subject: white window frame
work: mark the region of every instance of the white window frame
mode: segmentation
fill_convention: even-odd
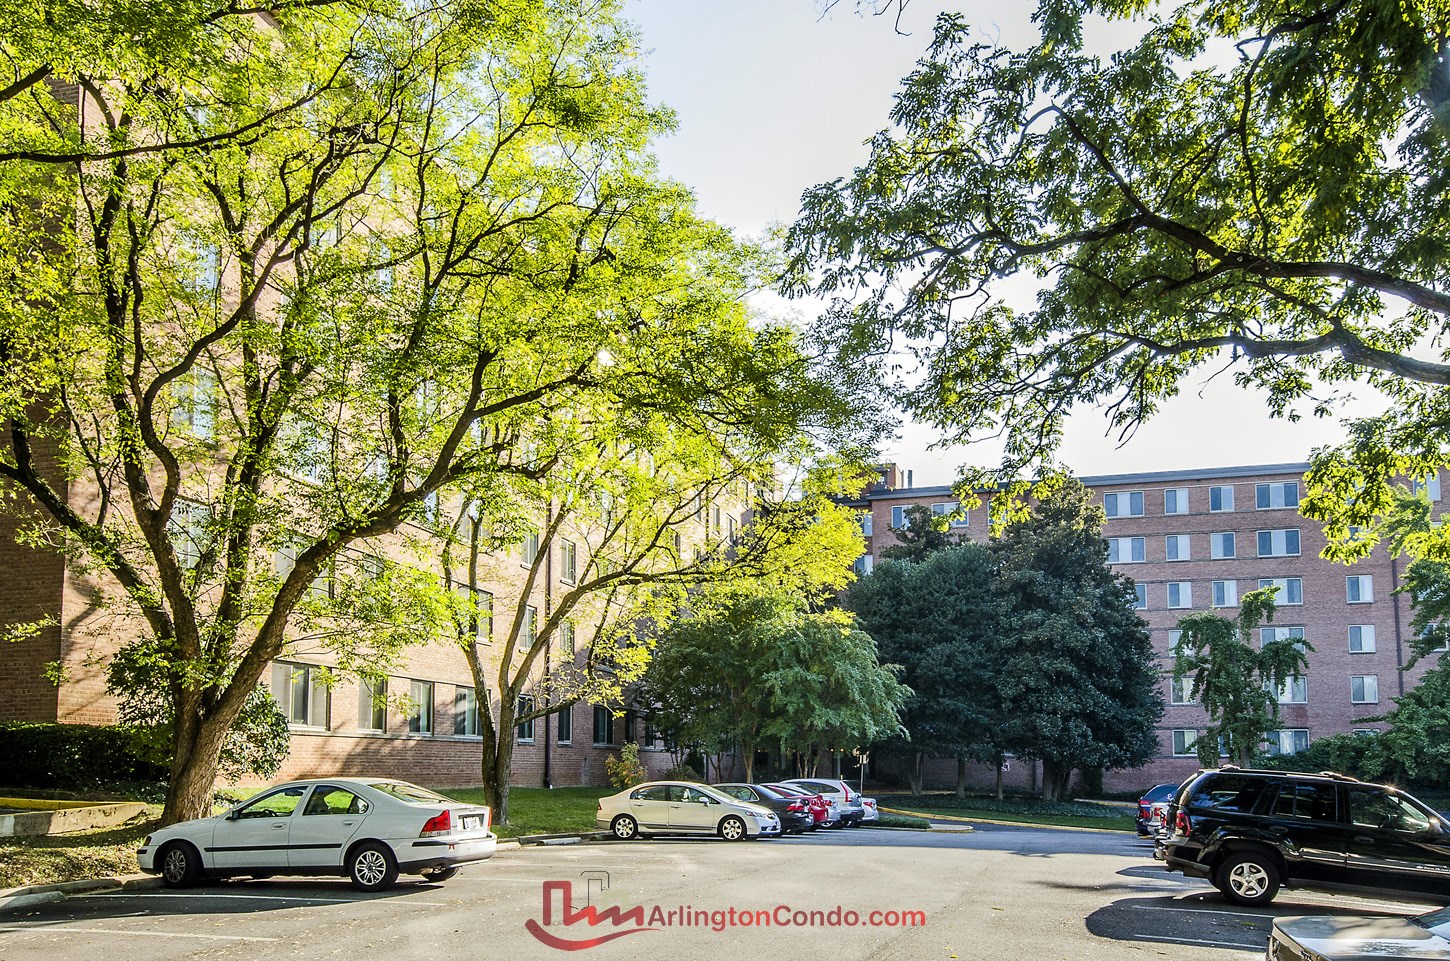
[[[328,730],[330,718],[330,688],[317,677],[321,669],[321,665],[279,660],[272,663],[272,693],[282,712],[287,717],[289,727],[313,730]],[[303,696],[302,717],[297,716],[297,695],[299,688]],[[279,689],[285,686],[285,701]]]
[[[1288,578],[1260,578],[1258,586],[1260,590],[1276,584],[1280,589],[1275,598],[1276,607],[1293,606],[1303,606],[1303,592],[1302,577],[1290,577]],[[1294,588],[1297,588],[1298,600],[1293,599]]]
[[[1285,626],[1262,627],[1259,630],[1259,637],[1260,647],[1267,643],[1277,640],[1295,640],[1298,647],[1303,648],[1305,639],[1305,627],[1294,625]]]
[[[1300,500],[1299,482],[1295,481],[1277,482],[1259,483],[1255,485],[1255,495],[1256,509],[1260,510],[1298,508]],[[1292,489],[1292,503],[1290,495]]]
[[[434,682],[409,678],[409,708],[406,723],[408,733],[420,736],[431,736],[435,733],[436,707],[434,701],[436,693]]]
[[[1106,517],[1110,519],[1119,518],[1140,517],[1144,516],[1144,491],[1138,490],[1108,492],[1103,495],[1103,504]],[[1126,497],[1126,510],[1122,509]]]
[[[535,718],[526,720],[518,720],[515,725],[516,742],[522,744],[533,744],[535,739]],[[516,718],[521,718],[525,714],[534,710],[534,695],[524,694],[519,696],[516,708]]]
[[[1309,744],[1309,735],[1307,729],[1281,729],[1267,733],[1267,739],[1269,746],[1268,753],[1272,755],[1295,754],[1307,749]],[[1285,751],[1284,746],[1287,734],[1291,749]],[[1303,744],[1297,743],[1302,740]]]
[[[1135,585],[1136,598],[1134,610],[1148,610],[1147,587],[1145,584],[1139,583]]]
[[[1286,681],[1275,693],[1277,703],[1282,705],[1295,704],[1308,704],[1307,678],[1303,675],[1292,675]]]
[[[1174,562],[1191,560],[1191,536],[1187,534],[1167,534],[1164,539],[1165,545],[1165,560]]]
[[[1375,625],[1370,624],[1366,625],[1348,625],[1347,631],[1348,639],[1348,651],[1352,654],[1359,654],[1376,653],[1377,647]]]
[[[1199,702],[1190,695],[1193,685],[1193,677],[1187,676],[1176,679],[1169,675],[1169,703],[1174,706],[1187,706],[1196,704]]]
[[[1167,488],[1163,490],[1164,498],[1164,515],[1183,515],[1189,513],[1189,488]]]
[[[1363,575],[1346,575],[1346,598],[1348,604],[1368,604],[1373,603],[1373,575],[1367,574]]]
[[[1146,562],[1146,539],[1140,535],[1133,537],[1122,537],[1108,538],[1108,562],[1117,564],[1142,563]],[[1122,556],[1122,546],[1126,542],[1128,556],[1125,560]]]
[[[1172,729],[1171,736],[1171,750],[1174,757],[1189,757],[1196,756],[1196,742],[1200,735],[1197,729]]]
[[[1210,559],[1236,559],[1236,532],[1212,532],[1210,536]],[[1230,549],[1226,553],[1222,549],[1224,544]]]
[[[455,736],[475,737],[480,735],[477,692],[475,687],[464,685],[455,685],[454,701],[453,732]]]
[[[1427,492],[1430,502],[1438,502],[1441,498],[1441,486],[1438,474],[1421,480],[1412,481],[1412,493],[1417,495],[1422,492]]]
[[[1210,498],[1210,513],[1227,513],[1234,512],[1234,485],[1214,485],[1209,488]],[[1219,506],[1213,507],[1214,500],[1219,501]]]
[[[1301,531],[1295,527],[1285,529],[1265,529],[1256,531],[1256,542],[1257,556],[1261,558],[1272,557],[1289,557],[1300,556],[1302,544]],[[1267,534],[1268,553],[1264,551]]]
[[[1219,608],[1238,608],[1237,580],[1232,579],[1212,581],[1212,606]]]
[[[1355,704],[1379,704],[1378,679],[1378,674],[1350,675],[1350,703]],[[1360,689],[1358,698],[1355,694],[1356,681]]]
[[[1166,583],[1166,605],[1168,609],[1189,609],[1193,607],[1192,596],[1192,581],[1177,581]]]
[[[387,721],[386,699],[387,685],[386,678],[380,682],[381,692],[366,678],[360,678],[357,686],[359,699],[358,730],[363,732],[380,733],[386,731]]]

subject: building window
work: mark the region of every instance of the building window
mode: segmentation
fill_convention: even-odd
[[[191,570],[199,563],[206,543],[206,525],[210,518],[210,511],[202,505],[178,499],[173,506],[167,529],[175,550],[178,562],[183,569]]]
[[[174,382],[172,387],[175,403],[171,419],[173,426],[184,429],[193,436],[202,440],[211,440],[214,436],[214,424],[217,407],[218,380],[215,374],[207,370],[196,369]]]
[[[1305,630],[1303,626],[1280,626],[1278,627],[1266,627],[1260,628],[1260,646],[1275,641],[1291,640],[1295,642],[1297,647],[1304,649]]]
[[[1281,483],[1256,484],[1256,509],[1262,509],[1293,508],[1299,505],[1299,486],[1297,482],[1285,482]]]
[[[870,553],[859,556],[854,563],[853,568],[856,574],[860,576],[870,575],[874,568],[874,558]]]
[[[358,728],[363,731],[383,732],[386,728],[386,680],[371,681],[367,679],[360,679],[358,687],[359,699]]]
[[[1425,493],[1430,501],[1437,502],[1441,499],[1441,487],[1438,475],[1412,482],[1412,492],[1417,495]]]
[[[1108,538],[1108,563],[1140,563],[1145,561],[1145,539],[1141,537]]]
[[[1146,610],[1148,606],[1146,585],[1142,584],[1135,584],[1135,593],[1136,594],[1134,610]]]
[[[1351,702],[1355,704],[1369,704],[1378,703],[1378,680],[1377,675],[1356,675],[1350,677],[1351,697]]]
[[[530,531],[525,537],[521,549],[521,557],[522,563],[526,566],[531,566],[536,560],[539,554],[539,536],[537,532]]]
[[[1372,653],[1376,651],[1375,625],[1349,625],[1348,630],[1348,649],[1350,653]]]
[[[532,695],[521,695],[518,699],[516,716],[521,719],[516,726],[517,740],[521,743],[531,743],[534,739],[534,718],[522,719],[534,710],[534,699]]]
[[[906,506],[900,505],[891,507],[891,521],[890,525],[892,529],[901,529],[907,527],[906,513]]]
[[[1300,531],[1296,529],[1284,529],[1280,530],[1262,530],[1257,532],[1258,557],[1271,557],[1298,556],[1300,552]]]
[[[637,714],[633,711],[626,711],[624,717],[624,739],[625,743],[635,742],[637,738]]]
[[[532,646],[537,639],[538,623],[538,612],[536,607],[530,605],[525,607],[521,641],[526,645]]]
[[[1212,606],[1217,607],[1238,607],[1237,580],[1221,580],[1212,582]]]
[[[1142,491],[1106,493],[1103,499],[1105,515],[1109,518],[1134,517],[1140,517],[1144,515],[1144,495]]]
[[[1284,729],[1271,732],[1267,735],[1267,753],[1271,755],[1294,754],[1307,750],[1309,743],[1308,729]]]
[[[1193,729],[1173,729],[1172,734],[1174,756],[1192,756],[1196,754],[1196,741],[1199,733]]]
[[[1175,653],[1183,633],[1181,629],[1170,629],[1168,632],[1168,638],[1169,642],[1168,649],[1170,653]]]
[[[1188,501],[1188,488],[1183,488],[1164,489],[1164,515],[1186,514],[1189,512]]]
[[[1349,575],[1347,579],[1347,597],[1348,603],[1373,603],[1373,586],[1372,575]]]
[[[1288,678],[1277,692],[1277,701],[1281,704],[1307,704],[1307,679],[1301,675],[1293,675]]]
[[[329,719],[329,691],[322,679],[322,671],[318,666],[287,662],[274,662],[272,669],[272,694],[291,725],[316,728],[327,728]]]
[[[593,743],[600,746],[613,744],[613,718],[609,708],[597,704],[594,708],[593,725]]]
[[[411,680],[409,686],[409,705],[407,721],[407,730],[411,733],[431,735],[433,731],[434,706],[433,699],[433,682]]]
[[[727,540],[732,544],[737,543],[737,521],[734,516],[726,515],[727,531]]]
[[[1292,578],[1261,578],[1258,585],[1260,589],[1278,587],[1278,591],[1275,596],[1275,602],[1277,606],[1298,605],[1303,605],[1302,578],[1296,577]]]
[[[575,583],[577,578],[577,547],[573,541],[563,540],[561,544],[560,555],[560,576],[562,581],[571,584]]]
[[[457,686],[455,690],[453,722],[455,735],[468,736],[477,736],[479,732],[478,708],[476,690],[472,687]]]
[[[1236,557],[1236,535],[1232,532],[1218,532],[1210,534],[1211,559],[1231,559]]]
[[[1170,703],[1174,705],[1190,705],[1196,703],[1192,695],[1193,677],[1186,677],[1170,679]]]
[[[1192,582],[1168,582],[1167,587],[1167,607],[1171,609],[1192,608]]]
[[[572,621],[565,619],[559,624],[558,639],[559,654],[572,657],[576,651],[576,642],[575,627]]]
[[[1191,559],[1190,536],[1185,534],[1171,534],[1165,536],[1165,559],[1169,561],[1185,561]]]
[[[1210,512],[1234,512],[1234,488],[1231,484],[1221,486],[1211,486],[1209,490],[1210,494]]]
[[[718,506],[712,506],[712,529],[714,533],[718,534],[722,527],[722,509]]]
[[[658,739],[658,735],[654,723],[652,715],[646,714],[644,720],[644,738],[642,744],[645,747],[653,747]]]
[[[556,712],[557,726],[557,743],[562,744],[572,744],[572,705],[565,705]]]
[[[960,512],[960,502],[951,502],[933,503],[930,508],[933,515],[939,517],[948,518],[949,527],[955,529],[964,529],[968,527],[968,515]]]

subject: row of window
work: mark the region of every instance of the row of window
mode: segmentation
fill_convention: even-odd
[[[613,712],[607,707],[595,705],[593,709],[593,743],[597,746],[608,746],[617,744]],[[563,745],[571,744],[573,731],[573,706],[560,707],[553,715],[557,743]],[[639,741],[639,712],[624,711],[623,739],[626,743]],[[535,719],[525,719],[516,726],[516,738],[521,743],[535,743]],[[652,746],[659,739],[652,720],[645,714],[642,744],[647,747]],[[522,717],[535,710],[535,698],[531,695],[522,695],[518,701],[517,716]]]
[[[1298,507],[1299,501],[1299,482],[1276,482],[1255,484],[1255,509],[1277,509]],[[1145,491],[1122,491],[1103,494],[1104,511],[1108,518],[1141,517],[1145,515]],[[1176,515],[1190,513],[1190,489],[1186,487],[1163,489],[1163,514]],[[1231,512],[1235,510],[1235,487],[1231,485],[1215,485],[1208,488],[1210,512]]]
[[[969,512],[962,511],[958,501],[930,503],[929,508],[934,516],[948,518],[949,527],[954,530],[966,530],[969,526]],[[902,529],[908,526],[906,511],[914,505],[897,505],[891,507],[891,529]],[[874,525],[872,515],[868,512],[861,515],[862,532],[865,536],[872,537]]]
[[[1347,649],[1350,654],[1376,653],[1376,625],[1347,625]],[[1304,642],[1306,629],[1302,626],[1274,626],[1258,628],[1260,645],[1281,640],[1292,640],[1298,642]],[[1183,631],[1171,628],[1168,633],[1170,651],[1176,647]]]
[[[1257,558],[1301,556],[1300,530],[1296,528],[1260,530],[1256,532]],[[1111,564],[1146,563],[1146,538],[1142,536],[1108,537],[1108,559]],[[1233,532],[1215,532],[1209,534],[1209,560],[1237,559],[1237,534]],[[1169,534],[1164,536],[1164,560],[1169,561],[1187,561],[1193,558],[1192,548],[1193,534]]]
[[[1374,674],[1350,676],[1349,690],[1350,704],[1374,704],[1379,703],[1378,676]],[[1275,693],[1277,702],[1285,705],[1308,704],[1308,678],[1303,675],[1295,675],[1288,678]],[[1177,706],[1186,706],[1198,703],[1191,695],[1192,678],[1170,679],[1170,704]]]
[[[1269,755],[1295,754],[1307,750],[1309,743],[1309,733],[1307,729],[1281,729],[1267,733],[1266,739],[1266,750]],[[1175,756],[1196,756],[1196,743],[1200,735],[1196,729],[1173,729],[1172,734],[1172,751]],[[1374,734],[1379,732],[1369,729],[1354,729],[1354,734]],[[1220,756],[1225,757],[1229,756],[1220,740]]]
[[[1304,603],[1302,578],[1257,578],[1257,589],[1277,587],[1275,602],[1277,606],[1298,606]],[[1350,604],[1373,604],[1373,575],[1347,575],[1346,580],[1346,601]],[[1188,609],[1194,606],[1192,581],[1165,581],[1166,609]],[[1211,606],[1234,608],[1239,604],[1239,582],[1235,579],[1210,581]],[[1147,584],[1137,583],[1135,609],[1144,610],[1149,609]]]

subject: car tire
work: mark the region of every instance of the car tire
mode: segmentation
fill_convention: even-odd
[[[200,856],[195,847],[185,841],[175,841],[164,846],[158,854],[156,864],[159,868],[164,885],[170,888],[183,888],[192,886],[199,879],[201,872]]]
[[[457,865],[439,868],[423,872],[422,877],[426,882],[433,883],[440,883],[448,880],[455,876],[460,869]]]
[[[353,886],[360,890],[370,892],[385,890],[394,884],[399,873],[396,860],[390,848],[378,842],[367,842],[356,847],[348,858],[348,872]]]
[[[618,840],[632,840],[640,837],[638,825],[634,818],[628,815],[619,815],[611,823],[611,833]]]
[[[749,838],[746,824],[741,818],[732,815],[724,818],[720,821],[717,830],[720,837],[728,841],[740,841]]]
[[[1227,900],[1234,904],[1252,906],[1263,905],[1272,901],[1278,892],[1281,882],[1278,866],[1268,854],[1257,851],[1243,851],[1230,855],[1222,861],[1216,873],[1216,885]]]

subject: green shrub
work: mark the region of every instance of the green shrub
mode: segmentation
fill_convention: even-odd
[[[167,777],[166,751],[152,728],[122,725],[99,726],[32,722],[0,723],[0,757],[6,760],[0,771],[0,781],[11,787],[88,789],[128,782],[156,782]]]
[[[1320,738],[1311,742],[1306,750],[1297,753],[1260,757],[1255,764],[1266,769],[1300,773],[1337,772],[1365,781],[1398,781],[1403,779],[1403,766],[1390,753],[1384,736],[1378,733],[1353,734],[1347,733]]]
[[[623,789],[648,779],[648,774],[639,757],[638,744],[630,743],[624,746],[617,757],[606,757],[605,762],[606,770],[611,783],[617,788]]]
[[[662,775],[662,780],[675,780],[680,781],[703,782],[704,778],[700,771],[685,763],[674,765]]]

